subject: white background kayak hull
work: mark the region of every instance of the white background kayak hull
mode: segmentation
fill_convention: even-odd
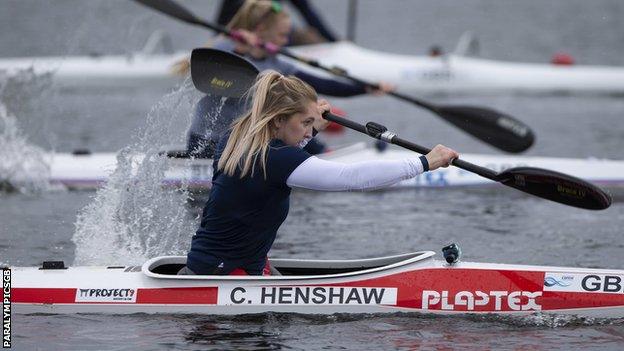
[[[172,65],[189,55],[185,52],[171,54],[149,55],[138,54],[125,56],[109,56],[41,57],[0,59],[0,69],[11,75],[15,75],[24,70],[32,70],[36,75],[52,74],[55,83],[62,87],[96,87],[100,86],[123,87],[147,87],[151,84],[170,86],[182,81],[184,77],[175,74],[172,70]]]
[[[325,65],[344,67],[353,76],[374,82],[383,81],[396,85],[400,91],[411,93],[458,93],[462,94],[522,92],[527,93],[594,93],[599,94],[624,93],[624,67],[592,66],[565,66],[559,65],[507,62],[453,55],[442,57],[413,56],[382,52],[363,48],[349,42],[340,42],[296,47],[291,50],[299,55],[315,59]],[[62,86],[132,86],[143,87],[147,84],[174,84],[184,78],[173,73],[172,66],[190,54],[186,51],[172,54],[148,55],[138,54],[126,56],[42,57],[0,59],[0,69],[12,74],[27,69],[33,69],[36,74],[53,73],[56,83]],[[308,66],[297,63],[302,69],[315,70]]]
[[[452,55],[443,57],[411,56],[369,50],[347,42],[341,42],[334,44],[318,44],[293,49],[297,54],[315,59],[327,66],[337,66],[347,69],[350,75],[374,82],[383,81],[396,85],[401,91],[412,93],[458,93],[462,94],[515,92],[526,93],[624,93],[624,67],[590,66],[566,66],[558,65],[506,62]],[[303,69],[311,69],[300,64]]]
[[[463,154],[462,159],[499,172],[512,167],[528,166],[549,169],[578,177],[617,192],[624,188],[624,161],[596,159],[576,159],[528,156]],[[94,189],[104,184],[116,166],[116,155],[112,153],[97,153],[88,155],[50,154],[46,158],[50,163],[50,182],[74,189]],[[171,186],[187,186],[191,189],[205,190],[210,188],[212,175],[212,160],[203,160],[169,159],[170,168],[164,173],[163,184]],[[448,167],[425,173],[414,178],[400,182],[396,187],[470,187],[491,186],[497,183],[455,167]],[[366,147],[363,142],[349,147],[330,152],[321,156],[327,159],[348,163],[370,160],[384,160],[414,157],[415,153],[403,150],[391,149],[382,152]]]

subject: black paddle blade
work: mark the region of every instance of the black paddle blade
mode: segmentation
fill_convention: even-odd
[[[170,0],[134,0],[137,2],[145,6],[170,16],[181,20],[190,23],[198,24],[202,22],[185,8]]]
[[[529,167],[518,167],[509,169],[499,174],[498,178],[501,183],[527,193],[546,199],[567,205],[580,208],[594,210],[602,210],[608,208],[611,204],[611,199],[609,195],[596,186],[581,179],[557,172],[544,169]]]
[[[197,48],[192,51],[191,60],[191,75],[193,83],[197,89],[203,93],[228,97],[240,98],[253,84],[259,71],[252,63],[241,57],[228,52],[207,48]]]
[[[533,143],[535,138],[531,129],[524,123],[512,117],[490,109],[468,106],[440,106],[435,109],[438,114],[447,121],[477,138],[493,146],[505,151],[512,153],[519,153],[528,149]]]

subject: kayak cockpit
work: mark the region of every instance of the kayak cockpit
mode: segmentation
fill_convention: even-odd
[[[319,260],[297,259],[270,259],[272,268],[280,273],[270,278],[290,277],[303,277],[310,278],[322,276],[349,276],[391,269],[425,261],[436,254],[431,251],[421,251],[412,253],[377,258],[354,260]],[[151,259],[142,266],[143,273],[152,278],[169,279],[208,279],[213,278],[221,280],[250,278],[255,279],[259,277],[231,276],[179,276],[175,274],[186,265],[186,256],[165,256]]]

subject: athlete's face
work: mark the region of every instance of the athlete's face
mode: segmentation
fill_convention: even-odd
[[[277,129],[276,138],[281,140],[286,144],[292,146],[301,146],[301,144],[307,140],[310,140],[313,136],[313,125],[315,121],[321,117],[317,101],[307,103],[304,113],[298,113],[285,120],[276,122]]]
[[[280,16],[276,21],[274,25],[269,27],[268,26],[260,25],[257,33],[261,39],[265,42],[270,42],[280,47],[284,46],[288,43],[289,37],[291,30],[291,21],[288,17]]]

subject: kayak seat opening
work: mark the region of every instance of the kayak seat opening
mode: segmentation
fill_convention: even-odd
[[[328,275],[346,273],[380,267],[378,266],[343,267],[329,267],[325,268],[315,267],[300,267],[286,266],[280,267],[272,266],[272,275],[297,276],[320,275]],[[168,264],[161,264],[151,269],[151,272],[158,274],[169,275],[176,275],[186,265],[182,264],[177,264],[172,263]]]
[[[281,267],[271,266],[271,275],[287,275],[291,276],[302,275],[324,275],[348,273],[379,267],[380,266],[367,266],[343,268],[339,267],[328,268],[310,267]],[[183,264],[172,264],[162,264],[151,269],[152,272],[157,274],[172,275],[177,275],[178,273],[184,266]]]
[[[354,260],[303,260],[271,259],[271,267],[276,269],[284,276],[313,276],[332,275],[352,273],[368,270],[381,268],[408,260],[417,261],[427,259],[435,254],[429,251],[418,252],[370,259]]]
[[[281,275],[286,276],[293,276],[328,275],[348,273],[353,272],[375,268],[377,268],[380,266],[370,266],[352,267],[346,268],[334,267],[330,268],[308,267],[277,267],[273,266],[272,268],[278,271]]]
[[[184,267],[185,267],[185,264],[171,263],[167,264],[162,264],[150,269],[150,271],[157,274],[170,275],[177,275],[178,271]]]
[[[436,254],[431,251],[422,251],[411,253],[370,259],[352,260],[312,260],[290,259],[270,259],[271,275],[275,276],[279,275],[286,276],[315,276],[332,275],[352,273],[374,269],[378,269],[397,264],[406,264],[429,259]],[[149,261],[147,269],[152,273],[159,275],[174,276],[186,265],[186,256],[168,256],[166,257],[159,257]]]

